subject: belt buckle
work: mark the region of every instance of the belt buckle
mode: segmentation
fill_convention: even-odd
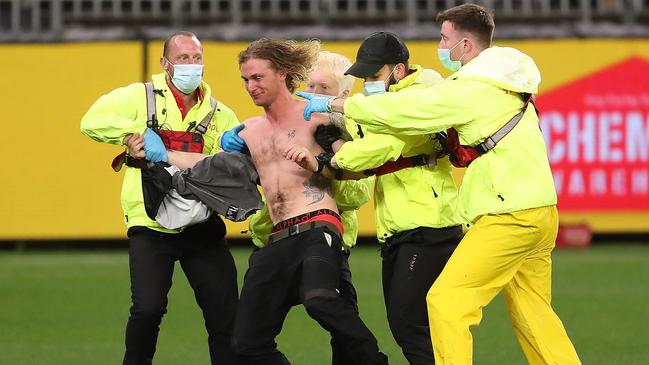
[[[299,224],[296,224],[288,227],[288,236],[291,237],[300,233],[300,229]]]

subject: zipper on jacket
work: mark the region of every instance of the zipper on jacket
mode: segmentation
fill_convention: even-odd
[[[503,199],[502,195],[498,194],[499,195],[497,195],[499,199],[500,197],[500,200],[504,202],[504,197]]]
[[[438,195],[435,190],[433,186],[432,189],[435,199],[436,198],[438,197]]]

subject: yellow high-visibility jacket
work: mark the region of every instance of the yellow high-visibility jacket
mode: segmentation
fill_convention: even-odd
[[[370,177],[361,180],[333,181],[332,185],[333,189],[333,194],[339,209],[344,230],[343,238],[343,244],[348,248],[353,247],[356,243],[358,232],[358,223],[356,211],[361,206],[370,200],[371,192],[371,187],[374,179]],[[257,212],[250,218],[249,227],[253,244],[261,248],[266,245],[273,226],[268,209],[266,204],[263,209]]]
[[[427,87],[365,98],[361,95],[355,95],[347,99],[344,106],[345,114],[375,132],[403,135],[428,135],[452,127],[457,130],[462,144],[475,146],[494,133],[520,111],[524,104],[520,93],[537,94],[540,75],[537,66],[530,57],[513,48],[492,47],[485,50],[444,81]],[[483,215],[511,212],[556,204],[557,199],[544,141],[539,126],[539,119],[533,107],[529,106],[520,122],[498,144],[495,148],[478,158],[468,167],[460,189],[459,210],[466,220],[473,222]]]
[[[81,120],[81,132],[96,141],[120,145],[126,135],[134,133],[144,133],[147,126],[146,91],[143,83],[134,83],[124,87],[118,88],[99,98],[90,108]],[[154,88],[162,90],[164,97],[156,95],[156,110],[159,125],[169,130],[186,131],[193,121],[196,126],[211,110],[211,88],[203,81],[200,86],[204,100],[191,107],[184,120],[174,97],[167,84],[164,72],[152,76]],[[121,196],[121,201],[126,227],[143,226],[159,231],[172,233],[181,231],[165,229],[156,222],[148,218],[145,212],[141,182],[141,170],[136,168],[125,167]],[[221,134],[240,123],[233,111],[223,104],[219,103],[207,131],[204,135],[204,154],[214,154],[219,150]]]
[[[421,227],[441,228],[462,224],[457,211],[457,188],[453,180],[451,166],[448,157],[437,159],[437,166],[420,166],[408,168],[392,173],[376,177],[375,190],[374,194],[377,237],[380,243],[399,232]],[[414,136],[366,133],[364,137],[344,144],[335,156],[336,162],[341,168],[352,171],[361,171],[378,167],[389,161],[394,161],[400,156],[409,157],[424,154],[434,159],[441,146],[429,135],[420,135]],[[437,72],[425,69],[417,65],[411,65],[411,73],[396,84],[390,86],[388,94],[400,94],[406,91],[417,92],[443,80]],[[356,121],[356,114],[346,113],[346,117]],[[362,100],[373,100],[373,96]]]

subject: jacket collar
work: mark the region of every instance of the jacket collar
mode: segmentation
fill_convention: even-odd
[[[534,94],[538,92],[538,86],[541,80],[540,72],[531,57],[513,48],[493,46],[483,51],[475,58],[460,68],[460,70],[450,76],[449,79],[457,79],[474,80],[492,84],[505,90],[516,92],[529,93]]]
[[[411,64],[409,70],[409,74],[405,77],[395,84],[390,86],[388,91],[392,92],[396,92],[413,85],[418,84],[425,84],[430,85],[442,81],[443,79],[440,74],[432,70],[426,69],[419,65],[415,64]]]

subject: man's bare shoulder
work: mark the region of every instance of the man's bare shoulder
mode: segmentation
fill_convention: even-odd
[[[245,127],[239,134],[243,137],[255,135],[261,132],[267,126],[268,122],[267,118],[264,116],[256,116],[246,120],[242,123]]]
[[[255,116],[244,121],[243,124],[247,125],[246,126],[246,127],[251,126],[253,126],[259,123],[267,122],[267,118],[264,116]]]

